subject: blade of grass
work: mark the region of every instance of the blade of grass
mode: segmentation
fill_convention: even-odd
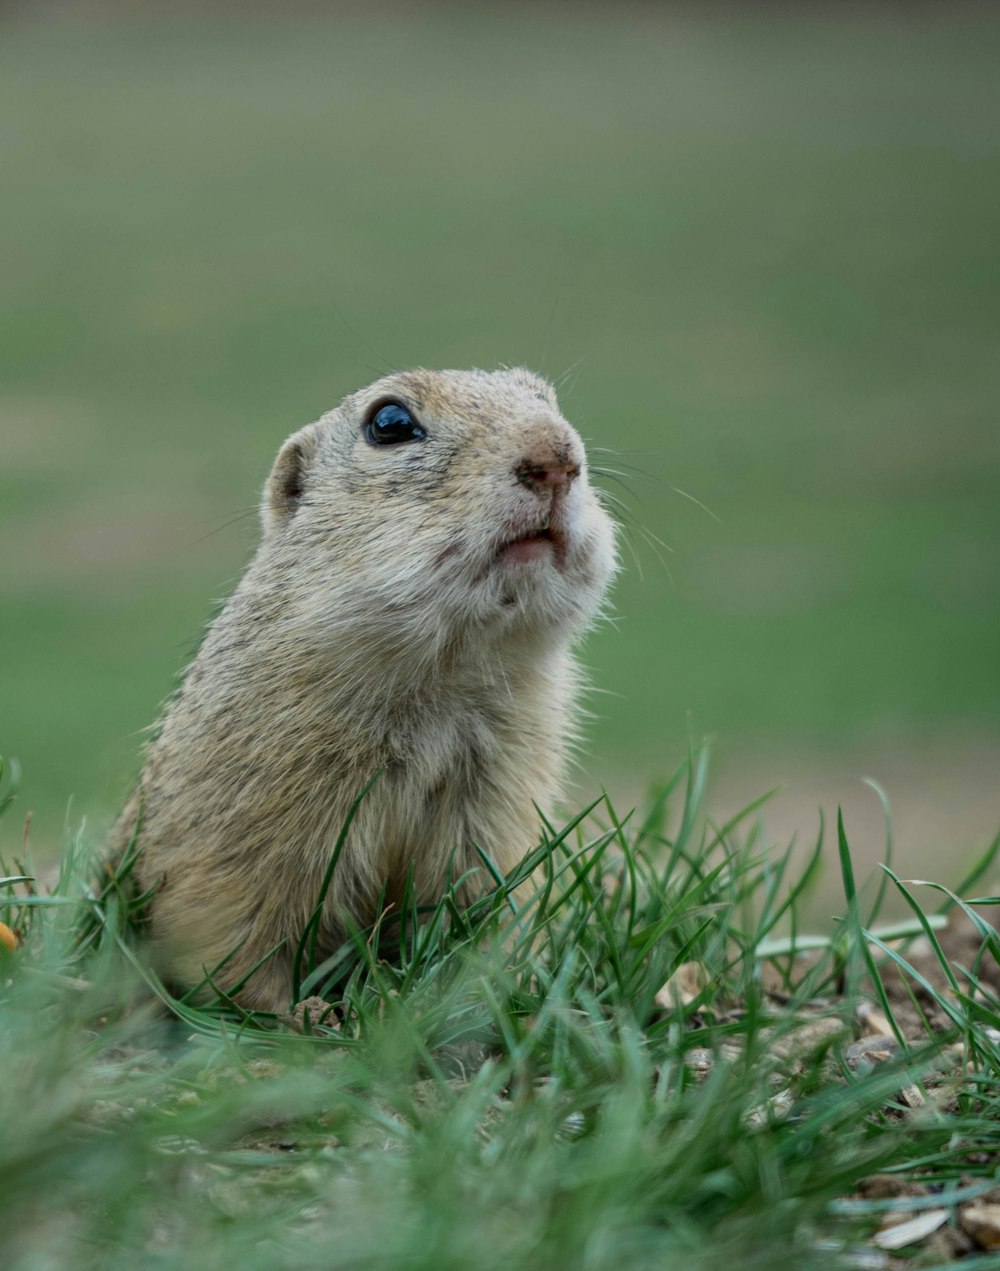
[[[337,837],[313,910],[302,932],[294,954],[292,970],[293,980],[293,1001],[300,1001],[300,991],[302,962],[307,944],[309,949],[309,970],[315,966],[316,952],[323,911],[329,889],[352,823],[362,803],[382,774],[380,769],[369,780],[352,804]]]

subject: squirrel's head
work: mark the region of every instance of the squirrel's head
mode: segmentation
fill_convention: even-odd
[[[416,371],[393,374],[348,397],[335,410],[291,436],[282,447],[266,485],[262,509],[264,536],[261,552],[271,564],[287,562],[289,600],[311,624],[344,629],[350,623],[382,624],[386,640],[430,638],[435,644],[450,642],[469,628],[492,628],[501,633],[580,629],[594,616],[615,567],[614,527],[588,480],[586,455],[579,435],[561,415],[552,385],[523,369],[494,371]]]

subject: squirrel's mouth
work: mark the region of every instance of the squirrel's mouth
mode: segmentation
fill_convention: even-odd
[[[557,565],[561,564],[565,555],[566,543],[565,535],[550,523],[510,538],[501,543],[497,553],[497,561],[518,565],[523,565],[552,560]]]

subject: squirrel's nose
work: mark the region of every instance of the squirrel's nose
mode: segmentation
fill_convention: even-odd
[[[554,446],[548,443],[535,447],[514,466],[514,473],[517,481],[530,489],[538,491],[547,488],[555,490],[569,485],[580,473],[580,465],[567,446]]]

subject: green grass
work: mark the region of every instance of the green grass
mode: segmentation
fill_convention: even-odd
[[[872,728],[899,744],[969,726],[995,735],[1000,682],[995,633],[1000,622],[995,229],[998,214],[996,16],[987,6],[895,10],[804,7],[719,14],[691,6],[370,6],[363,18],[332,4],[296,16],[168,6],[84,13],[45,5],[4,11],[0,56],[5,182],[0,221],[6,252],[0,308],[0,644],[9,673],[0,680],[0,745],[21,759],[38,848],[57,848],[67,804],[100,820],[121,805],[138,765],[138,739],[254,541],[253,504],[280,440],[386,366],[524,363],[556,376],[576,365],[562,392],[566,413],[596,445],[617,449],[637,521],[675,549],[667,573],[636,534],[643,574],[631,563],[614,596],[619,621],[595,632],[584,653],[601,693],[588,750],[600,779],[631,772],[639,789],[694,732],[752,746],[846,746]],[[720,525],[673,487],[704,501]]]
[[[997,1071],[996,933],[950,892],[933,915],[890,873],[884,876],[913,902],[909,923],[878,931],[879,896],[856,887],[844,825],[837,826],[846,916],[819,940],[801,935],[796,909],[813,882],[821,843],[803,872],[792,874],[788,855],[766,852],[748,814],[736,823],[716,828],[703,807],[707,754],[697,751],[645,812],[620,820],[606,801],[549,833],[517,872],[469,909],[458,906],[454,887],[431,911],[404,913],[398,952],[379,952],[379,932],[358,932],[331,961],[313,967],[306,932],[301,996],[322,993],[335,1014],[304,1013],[301,1033],[268,1016],[248,1016],[223,997],[206,1007],[170,995],[149,968],[128,906],[127,859],[116,876],[95,872],[79,838],[71,842],[52,893],[39,892],[15,863],[0,880],[0,906],[22,944],[0,967],[0,1169],[5,1263],[14,1268],[152,1266],[519,1268],[772,1267],[778,1256],[795,1268],[849,1267],[888,1209],[947,1208],[954,1223],[960,1204],[996,1185]],[[880,1004],[906,1045],[898,1060],[854,1070],[844,1053],[862,998]],[[947,912],[977,923],[982,948],[964,969],[946,958],[938,939]],[[920,1180],[932,1190],[909,1200],[858,1199],[857,1183],[881,1170]],[[922,1013],[943,1012],[944,1029],[903,1018],[907,983]],[[929,971],[911,965],[909,949],[918,935],[935,951]],[[994,859],[997,843],[959,890],[967,894]],[[909,1249],[909,1266],[941,1262],[933,1250]],[[698,969],[693,994],[681,995],[682,967]],[[913,1109],[900,1091],[915,1089],[925,1101]],[[514,890],[534,870],[531,897]],[[986,1255],[964,1265],[996,1266]]]

